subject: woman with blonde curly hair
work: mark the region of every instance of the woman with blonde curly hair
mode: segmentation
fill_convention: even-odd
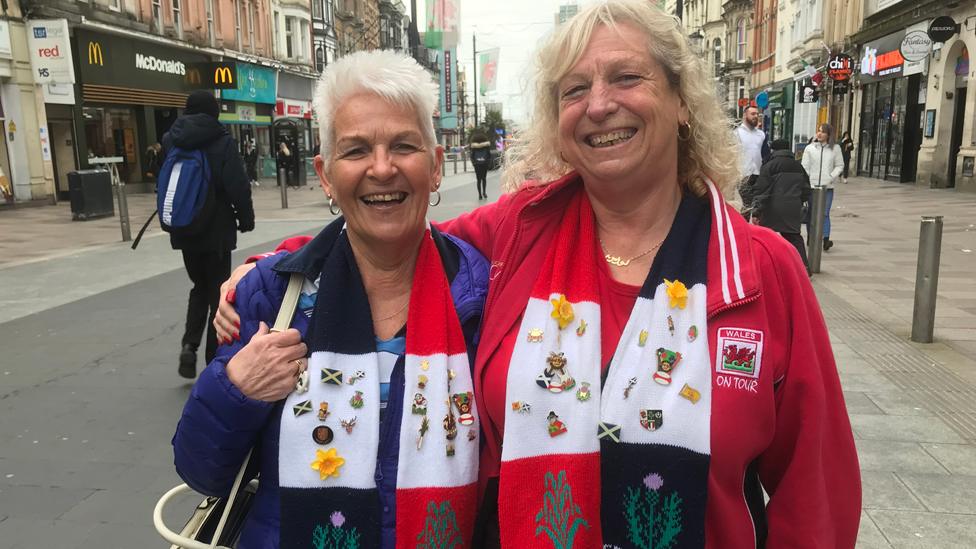
[[[476,536],[485,546],[520,547],[853,547],[860,515],[860,476],[852,434],[823,317],[804,268],[792,247],[775,233],[748,223],[722,198],[738,181],[736,145],[700,59],[692,52],[680,23],[643,0],[609,0],[589,6],[557,30],[539,52],[534,119],[509,157],[505,179],[509,192],[499,200],[440,226],[472,243],[491,260],[490,283],[473,377],[484,432],[480,468],[483,531]]]

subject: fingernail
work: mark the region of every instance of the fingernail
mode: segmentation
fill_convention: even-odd
[[[240,323],[239,321],[235,321],[234,324],[236,328],[240,329]]]
[[[235,289],[232,289],[227,292],[226,297],[225,299],[227,303],[231,303],[231,304],[235,303],[236,291]]]
[[[240,339],[239,332],[236,332],[234,335],[234,339],[239,341]]]

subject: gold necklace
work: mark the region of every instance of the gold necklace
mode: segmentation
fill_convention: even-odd
[[[608,252],[601,238],[600,240],[601,247],[605,254],[604,259],[609,264],[620,267],[627,267],[633,261],[643,257],[655,251],[663,244],[663,240],[659,242],[649,249],[635,256],[625,259],[620,256],[613,255]]]
[[[392,319],[402,313],[406,309],[409,304],[409,296],[407,300],[401,308],[391,315],[383,318],[378,319],[374,319],[374,322],[383,322]]]

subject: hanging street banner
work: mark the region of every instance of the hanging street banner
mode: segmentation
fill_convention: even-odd
[[[65,18],[55,20],[29,20],[27,26],[27,34],[34,84],[71,84],[75,83],[68,24]]]
[[[426,0],[426,31],[424,35],[424,41],[427,48],[447,50],[453,48],[457,45],[460,33],[460,0]]]
[[[496,90],[499,53],[499,48],[494,48],[480,52],[478,56],[479,88],[480,95],[484,95],[488,92],[492,92]]]

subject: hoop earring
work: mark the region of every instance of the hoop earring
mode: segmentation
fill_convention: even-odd
[[[331,196],[329,196],[329,210],[331,214],[335,216],[341,214],[341,210],[335,202],[334,198]]]
[[[441,196],[439,190],[435,190],[433,194],[436,195],[436,202],[432,201],[429,201],[429,205],[432,207],[435,207],[439,205],[441,201]]]
[[[690,123],[686,121],[680,124],[678,128],[678,136],[679,140],[684,141],[690,140],[691,136],[691,127]],[[682,133],[682,129],[686,130]]]

